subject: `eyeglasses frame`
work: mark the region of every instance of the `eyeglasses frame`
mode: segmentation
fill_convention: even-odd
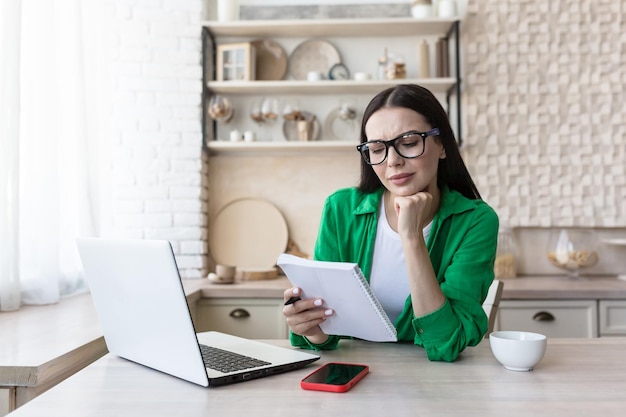
[[[439,128],[434,128],[426,132],[408,131],[390,140],[373,140],[364,142],[356,146],[363,159],[367,164],[372,166],[382,164],[387,159],[389,151],[389,147],[392,146],[398,155],[406,159],[413,159],[422,156],[425,151],[425,141],[428,136],[439,136],[440,132]],[[410,157],[406,157],[401,154],[396,147],[396,142],[401,139],[405,138],[410,135],[417,135],[421,137],[423,142],[423,147],[422,152],[418,155]],[[373,143],[381,143],[385,145],[385,155],[381,162],[376,163],[372,163],[368,161],[362,151],[363,147]]]

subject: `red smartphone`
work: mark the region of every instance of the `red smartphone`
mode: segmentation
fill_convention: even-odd
[[[301,388],[308,390],[314,390],[334,392],[345,392],[349,390],[369,372],[369,368],[367,365],[335,362],[331,362],[323,365],[319,368],[301,380]]]

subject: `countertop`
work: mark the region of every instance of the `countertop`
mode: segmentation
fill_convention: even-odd
[[[502,300],[525,299],[626,299],[626,281],[618,279],[614,276],[591,276],[578,279],[571,279],[566,276],[555,275],[557,276],[522,276],[511,279],[503,279],[504,286],[502,296]],[[195,298],[239,298],[282,298],[284,290],[291,286],[288,280],[282,275],[276,279],[261,281],[245,281],[232,284],[213,284],[206,279],[198,280],[184,280],[184,287],[191,300]]]
[[[237,281],[232,284],[216,284],[206,279],[189,279],[183,280],[183,285],[189,301],[193,301],[198,298],[282,298],[285,290],[291,286],[287,278],[283,276],[279,276],[278,278],[266,280]]]
[[[592,276],[573,279],[566,276],[526,276],[502,280],[504,284],[502,296],[502,300],[550,299],[626,299],[626,281],[618,279],[614,276]]]

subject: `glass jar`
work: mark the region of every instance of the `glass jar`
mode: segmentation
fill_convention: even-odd
[[[387,80],[402,79],[406,79],[406,66],[404,58],[402,55],[392,55],[389,57],[389,61],[387,65],[386,76]]]
[[[508,227],[501,227],[498,235],[496,257],[494,267],[495,279],[508,279],[515,278],[517,275],[516,254],[517,250],[517,244],[512,229]]]

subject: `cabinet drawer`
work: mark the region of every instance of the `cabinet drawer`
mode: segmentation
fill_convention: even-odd
[[[600,336],[626,336],[626,300],[601,300],[599,305],[600,315]]]
[[[497,329],[502,330],[520,330],[541,333],[549,337],[598,337],[598,312],[596,300],[570,300],[566,301],[560,300],[531,300],[527,301],[501,300],[497,321]]]
[[[202,299],[197,302],[196,311],[196,324],[198,332],[213,330],[253,339],[277,339],[286,338],[288,334],[284,317],[282,313],[283,303],[282,299]]]

